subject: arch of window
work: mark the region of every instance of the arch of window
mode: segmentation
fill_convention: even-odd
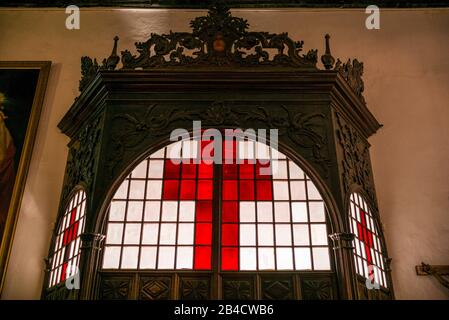
[[[212,262],[214,219],[214,211],[218,210],[221,235],[217,249],[220,253],[219,271],[294,270],[331,270],[325,204],[315,185],[299,166],[283,154],[265,144],[254,141],[230,141],[226,136],[223,145],[223,164],[215,165],[203,156],[200,161],[194,162],[199,152],[203,152],[212,141],[186,140],[174,143],[159,150],[137,165],[121,184],[112,198],[109,209],[102,269],[194,270],[212,270]],[[262,173],[261,168],[268,168],[268,174]]]
[[[48,286],[51,287],[66,280],[66,278],[78,268],[80,255],[80,236],[84,229],[86,205],[86,193],[82,190],[78,190],[70,199],[65,209],[64,214],[60,222],[54,245],[53,251],[51,257],[51,267]]]
[[[357,193],[353,193],[350,197],[350,222],[351,231],[355,234],[354,245],[354,257],[356,272],[363,277],[368,278],[381,285],[387,288],[386,275],[380,237],[374,218],[368,205],[361,195]]]

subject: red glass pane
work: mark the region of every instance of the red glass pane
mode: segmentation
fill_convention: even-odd
[[[235,140],[234,139],[230,140],[232,139],[227,140],[227,138],[223,143],[223,153],[224,159],[236,159],[237,147],[236,149],[237,144]]]
[[[223,224],[222,227],[222,245],[225,246],[238,246],[238,224]]]
[[[212,224],[210,223],[198,223],[196,224],[195,237],[195,244],[198,245],[210,245],[212,242]]]
[[[256,179],[271,179],[271,164],[269,161],[265,161],[261,162],[262,161],[257,160],[256,165]],[[260,170],[263,168],[264,168],[262,171]],[[265,174],[268,173],[270,174]]]
[[[173,161],[169,159],[165,160],[164,178],[169,179],[178,179],[180,176],[180,164],[177,164],[173,163]]]
[[[234,201],[224,201],[222,204],[222,218],[223,222],[238,222],[238,202]]]
[[[238,248],[228,248],[224,247],[226,248],[222,248],[222,262],[221,264],[222,270],[238,270]]]
[[[77,221],[73,226],[73,227],[72,240],[71,238],[72,241],[76,239],[79,225],[79,221]]]
[[[237,181],[235,180],[224,180],[223,183],[223,200],[236,200],[238,199],[237,188]]]
[[[213,164],[200,163],[198,166],[199,166],[199,178],[213,178]]]
[[[76,213],[77,209],[76,207],[72,209],[70,219],[70,224],[73,224],[76,218]]]
[[[238,174],[237,170],[238,168],[237,164],[224,164],[222,165],[223,169],[223,178],[226,179],[236,179],[238,178]]]
[[[372,264],[371,252],[369,247],[366,243],[365,246],[365,252],[368,264]]]
[[[166,200],[177,200],[178,198],[179,181],[177,180],[165,180],[164,182],[163,195],[163,199]]]
[[[240,200],[254,200],[255,195],[254,192],[254,180],[240,180],[240,189],[239,187],[240,195]]]
[[[191,179],[195,179],[196,177],[196,173],[197,165],[193,163],[183,163],[182,166],[182,177],[184,178]]]
[[[201,159],[208,160],[212,160],[215,153],[214,146],[214,142],[212,141],[201,141]]]
[[[60,281],[64,281],[66,278],[66,274],[68,263],[66,262],[65,261],[62,267],[61,277]]]
[[[197,201],[196,204],[196,221],[199,222],[211,222],[212,220],[212,201]]]
[[[211,180],[198,180],[198,194],[197,199],[202,200],[212,200],[213,192],[213,181]]]
[[[243,179],[254,179],[254,167],[255,169],[254,163],[249,163],[248,161],[244,161],[246,162],[239,165],[240,174],[240,178]]]
[[[181,183],[181,189],[180,200],[194,200],[195,198],[196,181],[194,180],[182,180]]]
[[[257,180],[256,183],[256,194],[257,200],[273,200],[272,188],[272,184],[270,180]]]
[[[211,268],[211,247],[209,246],[197,246],[195,247],[194,268],[196,270],[210,270]]]

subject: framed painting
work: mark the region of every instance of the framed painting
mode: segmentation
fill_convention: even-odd
[[[0,293],[3,286],[4,280],[21,202],[38,126],[51,64],[49,61],[0,61]]]

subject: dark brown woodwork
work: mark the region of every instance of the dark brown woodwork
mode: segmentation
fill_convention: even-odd
[[[356,61],[327,70],[317,70],[311,55],[299,59],[296,51],[290,50],[288,54],[280,50],[278,59],[265,63],[256,62],[252,65],[233,56],[233,52],[221,61],[211,53],[195,63],[194,67],[185,61],[168,67],[165,62],[155,66],[147,63],[153,56],[140,60],[125,52],[121,53],[128,59],[121,70],[107,70],[115,67],[100,67],[89,58],[85,60],[83,91],[58,126],[71,140],[60,212],[72,190],[81,184],[87,193],[87,209],[80,269],[82,281],[80,294],[73,298],[88,299],[383,299],[394,297],[390,272],[387,278],[388,287],[375,291],[366,289],[365,282],[355,274],[352,247],[352,236],[348,223],[349,197],[352,192],[360,192],[366,199],[380,227],[380,221],[369,154],[368,138],[379,129],[380,125],[368,109],[362,97],[361,67]],[[107,272],[101,270],[101,241],[104,230],[109,202],[122,179],[142,160],[155,151],[169,143],[169,133],[176,128],[192,128],[192,120],[201,120],[203,128],[232,128],[279,129],[279,149],[299,165],[314,182],[321,193],[327,208],[328,230],[334,245],[330,248],[332,272],[220,272],[216,261],[211,272],[121,271]],[[67,297],[55,288],[44,289],[43,295],[48,298]],[[281,43],[294,47],[300,44],[283,35]],[[192,34],[205,45],[212,39]],[[379,228],[384,255],[388,257],[381,229]],[[132,63],[142,65],[145,70],[135,70],[131,68]],[[245,23],[241,37],[250,36]],[[324,59],[328,68],[332,59],[326,55]],[[218,229],[218,214],[214,222]],[[216,245],[213,257],[218,255]],[[227,39],[233,43],[239,39]]]

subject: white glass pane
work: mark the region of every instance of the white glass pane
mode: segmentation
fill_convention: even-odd
[[[290,245],[292,244],[291,233],[291,225],[277,225],[275,226],[276,234],[276,245]]]
[[[105,248],[103,260],[103,268],[108,269],[117,269],[119,266],[120,253],[121,253],[120,247],[111,247],[107,246]]]
[[[240,235],[240,245],[245,246],[245,245],[249,245],[253,246],[256,245],[256,229],[254,224],[241,224],[239,229]]]
[[[180,223],[178,226],[178,244],[193,244],[194,232],[194,224],[192,223]]]
[[[272,248],[259,248],[258,251],[258,256],[259,270],[273,270],[275,269],[274,256],[274,249]]]
[[[256,249],[254,248],[240,248],[240,270],[256,270],[257,266]]]
[[[125,199],[127,198],[128,186],[129,182],[130,181],[126,180],[122,182],[122,183],[117,190],[114,196],[114,199]]]
[[[148,161],[144,160],[135,167],[131,174],[131,177],[134,178],[146,178],[147,168],[147,162]]]
[[[194,221],[195,215],[195,202],[193,201],[180,201],[180,204],[179,221]]]
[[[173,269],[174,267],[175,247],[171,246],[169,247],[159,247],[158,268],[159,269]]]
[[[327,234],[326,225],[324,224],[312,224],[311,227],[312,241],[312,245],[327,245],[328,241],[327,240]]]
[[[291,195],[291,199],[294,200],[306,200],[306,194],[305,185],[305,181],[290,181]]]
[[[109,214],[109,221],[123,221],[125,216],[125,212],[126,202],[124,201],[112,201],[111,204]]]
[[[163,176],[163,171],[164,161],[162,160],[150,160],[149,169],[149,173],[148,171],[149,178],[162,178]]]
[[[330,265],[329,252],[328,248],[312,248],[313,256],[314,270],[328,270],[330,269]]]
[[[249,202],[241,201],[240,204],[240,222],[255,222],[255,202]]]
[[[150,155],[150,158],[164,158],[164,156],[165,148],[162,148]]]
[[[176,221],[177,219],[177,209],[178,203],[175,201],[163,201],[162,204],[162,216],[161,221]]]
[[[160,205],[161,207],[160,201],[147,201],[145,205],[145,210],[144,221],[159,221]]]
[[[169,159],[175,160],[181,158],[181,155],[182,141],[178,141],[167,146],[167,156],[165,156]]]
[[[312,181],[307,181],[308,197],[309,200],[320,200],[322,199],[320,194],[319,192]]]
[[[293,222],[306,222],[308,221],[307,212],[307,206],[306,202],[293,202],[291,203],[292,209],[292,216]]]
[[[121,244],[122,240],[123,230],[123,224],[109,223],[107,229],[106,244]]]
[[[297,225],[293,225],[294,240],[294,244],[297,245],[309,245],[309,232],[308,225],[299,224]]]
[[[309,202],[310,217],[310,221],[313,222],[325,222],[325,215],[324,202]]]
[[[268,145],[264,143],[258,142],[255,143],[256,147],[256,158],[259,159],[270,159],[270,149]]]
[[[175,244],[176,236],[176,224],[174,223],[162,223],[160,229],[160,244]]]
[[[272,202],[268,202],[262,201],[261,202],[257,202],[257,218],[258,222],[271,222],[273,221],[272,208]]]
[[[198,152],[198,141],[193,140],[189,140],[187,141],[183,141],[182,152],[182,157],[185,159],[196,159]]]
[[[292,270],[293,268],[293,255],[292,248],[276,248],[276,252],[277,270]]]
[[[143,205],[143,201],[130,201],[129,203],[128,201],[127,220],[128,221],[141,221],[142,219]]]
[[[270,148],[271,152],[271,155],[272,159],[286,159],[286,157],[283,153],[278,150],[274,148]]]
[[[190,247],[178,247],[177,250],[176,268],[179,269],[192,269],[193,267],[193,247],[189,246]]]
[[[289,171],[290,179],[304,179],[304,172],[302,171],[298,165],[296,165],[293,161],[289,160]]]
[[[273,184],[274,201],[275,200],[289,200],[288,182],[284,181],[274,181]]]
[[[238,144],[238,151],[239,159],[253,159],[255,158],[254,153],[254,142],[250,141],[239,141]]]
[[[296,270],[308,270],[312,269],[310,249],[308,248],[296,248],[294,249],[295,257],[295,264]]]
[[[274,203],[275,217],[275,221],[278,222],[290,222],[290,203],[288,202],[276,202]]]
[[[156,265],[156,263],[157,247],[142,247],[141,250],[140,265],[140,269],[155,269]]]
[[[272,160],[272,165],[273,179],[286,179],[288,178],[287,169],[287,162],[284,160],[279,161],[275,160],[273,162]]]
[[[358,257],[357,259],[358,261],[358,274],[362,275],[363,277],[363,270],[362,259]]]
[[[126,269],[135,269],[137,268],[139,248],[134,246],[135,247],[123,247],[122,258],[121,264],[121,268]]]
[[[162,187],[162,180],[152,180],[147,182],[147,193],[146,198],[149,199],[155,199],[159,200],[161,199]]]
[[[142,244],[157,244],[158,242],[159,223],[151,223],[149,224],[145,224],[143,225]]]
[[[273,245],[274,241],[273,230],[273,225],[271,224],[258,224],[258,244],[259,246],[268,245]]]
[[[139,244],[140,240],[140,236],[141,224],[135,223],[129,223],[125,225],[125,231],[124,244]]]
[[[145,185],[145,181],[136,180],[132,180],[130,185],[129,198],[132,199],[144,199]]]

